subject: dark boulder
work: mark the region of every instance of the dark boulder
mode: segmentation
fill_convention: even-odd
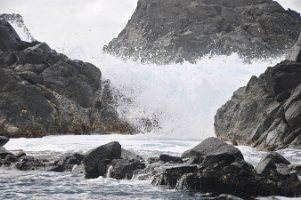
[[[284,10],[278,2],[270,0],[187,0],[183,1],[179,0],[139,0],[135,11],[125,27],[116,38],[103,48],[105,52],[115,55],[127,58],[129,57],[138,60],[163,64],[164,63],[181,62],[185,61],[194,62],[199,58],[207,54],[219,54],[228,55],[234,52],[238,53],[242,56],[250,59],[281,55],[294,45],[298,37],[301,25],[301,21],[300,14],[291,10]]]
[[[115,160],[114,160],[110,163],[112,167],[112,169],[108,171],[108,176],[112,178],[121,179],[132,179],[133,176],[138,170],[143,169],[145,168],[145,164],[137,160],[118,159],[117,159]]]
[[[53,163],[53,166],[48,170],[52,171],[61,172],[68,171],[72,171],[73,167],[81,164],[84,157],[84,155],[77,153],[73,153],[75,154],[68,154],[64,155]]]
[[[193,157],[197,155],[201,156],[216,155],[221,154],[225,154],[225,153],[233,156],[234,158],[243,159],[243,156],[241,152],[236,148],[231,145],[229,145],[226,143],[217,138],[210,137],[210,138],[205,139],[205,140],[193,148],[184,152],[182,155],[182,158],[189,158]]]
[[[9,140],[10,139],[4,136],[0,136],[0,146],[4,146]]]
[[[120,159],[121,155],[121,145],[117,142],[112,142],[105,145],[99,147],[88,152],[85,156],[83,160],[85,169],[85,174],[86,178],[96,178],[100,176],[104,176],[107,170],[107,166],[110,162],[111,160],[116,159]]]
[[[0,17],[0,127],[0,135],[11,137],[38,137],[55,133],[58,134],[66,134],[70,133],[77,134],[102,133],[130,133],[134,131],[130,124],[121,118],[115,108],[114,95],[108,81],[102,80],[102,75],[100,70],[92,64],[76,60],[72,60],[50,48],[46,43],[41,43],[36,41],[30,42],[21,41],[19,37],[15,31],[5,19],[12,19],[8,16]],[[20,17],[15,16],[16,19]]]
[[[301,96],[301,63],[288,61],[283,61],[275,66],[267,68],[266,72],[258,77],[253,76],[250,80],[246,87],[241,88],[234,93],[231,100],[229,101],[218,110],[214,120],[215,132],[218,138],[242,145],[248,145],[265,150],[276,150],[290,146],[292,147],[301,145],[301,108],[300,104]]]

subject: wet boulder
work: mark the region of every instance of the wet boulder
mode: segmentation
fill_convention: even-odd
[[[104,176],[107,170],[107,166],[110,162],[111,160],[116,159],[120,159],[121,155],[121,145],[117,142],[112,142],[107,144],[106,144],[92,150],[87,153],[84,158],[83,161],[85,169],[85,174],[86,178],[96,178],[100,176]]]
[[[108,171],[108,176],[112,178],[121,179],[132,179],[133,175],[139,170],[143,169],[146,167],[145,164],[137,160],[118,159],[114,160],[109,164],[112,166],[112,167],[110,171]]]

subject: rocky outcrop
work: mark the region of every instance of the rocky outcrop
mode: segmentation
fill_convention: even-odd
[[[261,160],[255,170],[253,166],[244,160],[240,151],[234,147],[223,142],[209,138],[198,145],[198,149],[202,149],[203,160],[197,164],[187,164],[168,166],[159,166],[154,169],[154,177],[152,183],[156,185],[164,185],[170,188],[174,188],[186,191],[216,194],[231,194],[246,199],[256,196],[269,196],[273,195],[294,196],[301,196],[301,183],[296,173],[289,168],[289,162],[277,153],[273,153]],[[240,152],[235,154],[233,150],[229,151],[230,146]],[[214,148],[217,153],[210,153]],[[193,152],[195,148],[187,152]]]
[[[103,48],[105,52],[127,58],[129,57],[137,60],[159,63],[183,62],[184,61],[194,62],[199,58],[207,54],[219,54],[228,55],[234,52],[238,52],[241,56],[249,58],[260,58],[278,55],[286,52],[289,48],[293,46],[298,37],[301,24],[300,14],[291,10],[284,10],[276,1],[268,0],[189,0],[183,1],[179,0],[139,0],[135,11],[125,28],[121,31],[117,38],[113,39],[108,45]]]
[[[284,61],[273,67],[269,67],[263,74],[258,77],[253,76],[247,85],[237,90],[229,101],[218,110],[215,119],[215,131],[217,136],[221,139],[230,141],[237,144],[248,145],[265,150],[274,150],[291,146],[291,147],[301,145],[301,109],[300,105],[301,95],[301,63],[290,61]]]
[[[21,41],[19,37],[10,24],[5,20],[0,18],[0,135],[11,137],[36,137],[51,134],[66,134],[113,133],[129,133],[133,131],[130,125],[120,118],[114,107],[114,98],[108,81],[102,80],[102,75],[99,69],[92,64],[76,60],[72,60],[62,54],[58,53],[50,48],[46,43]]]

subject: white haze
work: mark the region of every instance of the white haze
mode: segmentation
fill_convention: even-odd
[[[158,66],[151,64],[141,64],[131,61],[126,61],[101,53],[102,46],[106,44],[120,32],[130,18],[135,9],[137,0],[84,0],[0,0],[0,13],[20,13],[24,18],[25,22],[35,39],[46,42],[53,48],[66,54],[73,59],[79,59],[93,63],[102,70],[104,78],[111,78],[112,85],[119,89],[127,96],[131,97],[135,101],[132,106],[120,104],[120,111],[127,111],[126,117],[136,123],[137,118],[146,117],[150,118],[157,117],[162,128],[154,133],[164,134],[169,137],[202,139],[214,135],[213,124],[215,111],[229,99],[234,91],[240,87],[245,85],[252,75],[260,75],[268,66],[272,66],[284,58],[267,61],[255,61],[251,64],[246,64],[236,55],[215,57],[210,59],[206,57],[200,60],[195,64],[186,63],[182,64],[174,64],[163,66]],[[300,11],[301,5],[297,1],[279,0],[284,6]]]

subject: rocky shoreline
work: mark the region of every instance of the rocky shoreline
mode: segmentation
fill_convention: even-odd
[[[299,176],[301,176],[300,166],[292,164],[282,156],[275,152],[271,152],[261,159],[256,167],[245,161],[243,155],[237,148],[222,141],[216,138],[208,138],[198,145],[191,149],[184,152],[181,157],[177,157],[164,154],[149,158],[147,160],[136,154],[122,148],[118,142],[111,142],[91,150],[84,154],[78,153],[71,153],[58,155],[53,158],[27,156],[26,152],[20,151],[14,154],[0,147],[0,166],[5,169],[15,169],[23,171],[33,170],[37,170],[57,172],[71,172],[84,175],[89,179],[101,176],[117,179],[125,179],[129,180],[133,178],[140,180],[152,180],[151,184],[189,192],[199,192],[209,195],[208,199],[252,199],[258,196],[274,196],[301,197],[301,182]],[[2,137],[0,139],[1,144],[8,142],[8,138]]]

